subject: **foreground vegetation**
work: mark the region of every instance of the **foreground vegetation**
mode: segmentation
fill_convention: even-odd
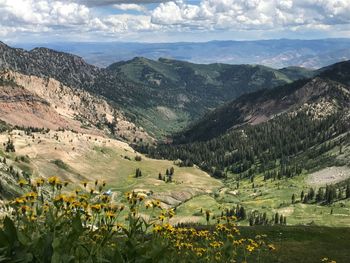
[[[275,250],[274,245],[265,243],[263,235],[258,235],[253,238],[245,238],[240,235],[234,221],[234,217],[218,217],[215,225],[211,226],[211,211],[205,211],[207,227],[200,227],[172,226],[168,222],[175,212],[171,209],[163,210],[159,201],[147,199],[147,195],[133,193],[126,193],[126,203],[116,204],[112,201],[111,196],[103,192],[106,183],[97,181],[90,187],[87,183],[83,183],[82,189],[77,189],[71,193],[65,193],[66,182],[62,182],[56,177],[50,177],[47,182],[40,178],[29,184],[24,178],[19,181],[20,187],[27,188],[28,192],[22,196],[10,202],[7,207],[8,214],[2,221],[2,228],[0,232],[0,260],[10,262],[234,262],[238,258],[254,262],[260,259],[260,252],[268,249]]]
[[[267,239],[275,245],[276,249],[276,253],[262,253],[261,262],[264,263],[283,262],[294,263],[313,263],[322,262],[329,262],[334,261],[338,263],[344,263],[349,262],[350,254],[349,248],[350,238],[350,228],[321,227],[317,226],[256,226],[252,227],[240,227],[239,230],[243,236],[251,237],[259,233],[263,235],[267,235]]]

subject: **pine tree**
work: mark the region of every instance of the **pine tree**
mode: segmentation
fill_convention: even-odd
[[[292,199],[292,204],[296,203],[295,202],[295,194],[293,192]]]
[[[323,188],[320,187],[318,190],[317,194],[316,195],[316,202],[322,202],[324,199],[324,193]]]
[[[250,215],[249,220],[249,225],[252,226],[254,225],[254,219],[252,215]]]
[[[277,213],[275,213],[274,222],[274,223],[276,226],[279,222],[279,214]]]
[[[239,214],[241,219],[243,220],[246,219],[246,214],[245,210],[243,206],[241,206],[239,210]]]
[[[348,182],[346,189],[346,198],[350,198],[350,182]]]
[[[314,199],[315,193],[314,189],[312,188],[310,188],[308,194],[308,200],[312,200],[311,201]]]
[[[135,174],[135,178],[141,177],[142,175],[142,173],[140,169],[138,168],[137,167]]]

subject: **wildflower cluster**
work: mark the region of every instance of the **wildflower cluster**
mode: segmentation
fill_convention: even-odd
[[[266,244],[263,238],[264,236],[258,235],[255,240],[242,238],[240,237],[240,233],[235,223],[236,218],[223,216],[217,219],[217,224],[209,228],[197,227],[175,227],[167,223],[155,225],[153,229],[154,235],[158,236],[168,241],[175,250],[178,255],[185,255],[195,261],[208,262],[232,262],[238,255],[241,251],[241,257],[247,260],[255,251],[263,249],[275,250],[275,247],[271,244]],[[211,212],[207,211],[206,217]]]
[[[125,203],[114,200],[114,194],[109,191],[104,192],[105,182],[82,182],[81,186],[74,189],[67,182],[63,182],[57,177],[51,177],[46,180],[39,178],[30,182],[20,179],[19,184],[26,193],[10,202],[8,206],[8,216],[2,222],[3,227],[0,231],[0,241],[1,245],[0,258],[21,262],[137,262],[164,262],[164,256],[167,262],[232,262],[253,257],[256,251],[263,249],[274,249],[273,245],[266,245],[261,236],[253,240],[241,238],[233,217],[220,217],[214,226],[188,227],[177,227],[169,223],[175,215],[174,209],[165,209],[161,202],[150,197],[143,193],[130,192],[125,193]],[[209,224],[210,212],[206,211],[206,219]]]

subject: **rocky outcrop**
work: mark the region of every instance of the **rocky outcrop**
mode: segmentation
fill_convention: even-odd
[[[14,125],[56,129],[62,128],[86,133],[99,134],[112,134],[127,141],[132,142],[141,140],[151,142],[154,140],[142,129],[138,127],[124,116],[122,112],[102,98],[83,90],[66,86],[54,79],[45,77],[30,76],[8,70],[0,73],[0,119]]]

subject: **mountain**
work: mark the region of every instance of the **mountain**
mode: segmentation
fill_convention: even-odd
[[[146,111],[148,118],[158,127],[164,128],[165,134],[184,128],[189,122],[198,118],[208,111],[227,101],[240,95],[264,88],[272,88],[283,84],[292,82],[297,79],[311,76],[313,72],[307,69],[299,68],[277,70],[263,66],[257,65],[243,65],[213,64],[205,65],[167,59],[160,59],[156,61],[143,58],[136,58],[130,61],[116,63],[111,65],[107,69],[128,80],[144,87],[148,87],[143,91],[146,96],[149,92],[150,102],[149,107]],[[144,100],[148,97],[143,96]]]
[[[82,89],[105,98],[114,106],[125,112],[129,119],[159,138],[184,128],[192,121],[198,118],[208,111],[243,94],[264,88],[271,88],[294,81],[299,78],[309,77],[314,72],[301,68],[293,68],[277,70],[263,66],[253,65],[238,65],[216,64],[202,65],[174,60],[162,59],[155,61],[143,58],[136,58],[129,61],[115,63],[104,69],[88,64],[80,57],[44,48],[36,48],[30,51],[12,48],[2,43],[0,47],[0,69],[9,69],[27,75],[53,78],[65,85],[70,87]]]
[[[347,164],[348,148],[350,137],[348,133],[350,126],[350,85],[347,84],[349,79],[349,61],[324,68],[319,75],[311,79],[298,80],[290,84],[268,90],[267,89],[244,95],[237,99],[213,111],[181,133],[174,137],[174,145],[161,145],[156,148],[140,148],[153,156],[176,160],[180,159],[187,164],[195,164],[215,176],[222,176],[224,171],[238,175],[243,178],[266,173],[273,174],[280,170],[281,176],[299,175],[304,171],[314,171],[329,166],[342,166]],[[341,150],[343,146],[347,148],[346,153]]]
[[[180,142],[188,142],[200,140],[207,140],[218,136],[230,130],[246,124],[256,125],[269,120],[279,115],[302,107],[307,103],[311,103],[315,104],[314,100],[329,99],[331,104],[333,103],[329,93],[339,91],[346,90],[350,83],[350,62],[346,61],[329,66],[319,70],[316,77],[312,79],[302,79],[283,86],[268,90],[267,89],[244,95],[220,107],[209,113],[200,120],[194,123],[186,130],[175,137],[174,140]]]
[[[45,48],[36,48],[28,52],[22,49],[11,48],[3,43],[0,43],[0,69],[9,69],[29,75],[34,75],[40,77],[51,77],[69,86],[76,87],[84,87],[92,84],[100,72],[100,69],[94,66],[85,63],[83,59],[77,56],[52,50]]]
[[[321,77],[330,79],[344,84],[345,85],[350,85],[350,61],[343,61],[345,62],[340,62],[326,67],[319,70],[319,74]]]
[[[122,112],[110,105],[107,101],[84,90],[71,88],[52,78],[42,78],[34,76],[30,76],[11,71],[5,71],[0,73],[0,119],[11,125],[21,127],[29,127],[43,129],[54,129],[52,130],[65,129],[89,134],[104,135],[112,135],[130,142],[139,141],[139,140],[152,142],[152,138],[144,131],[137,127],[124,116]]]
[[[286,39],[243,41],[215,41],[199,43],[126,43],[120,42],[100,43],[96,42],[88,43],[14,43],[14,46],[29,49],[39,46],[43,46],[60,51],[77,54],[85,59],[90,63],[102,67],[106,67],[116,61],[129,60],[136,56],[156,60],[162,57],[178,60],[182,60],[202,64],[218,63],[235,64],[259,64],[275,68],[280,68],[292,66],[299,66],[309,68],[320,68],[344,60],[350,59],[350,39],[322,39],[308,40]]]

